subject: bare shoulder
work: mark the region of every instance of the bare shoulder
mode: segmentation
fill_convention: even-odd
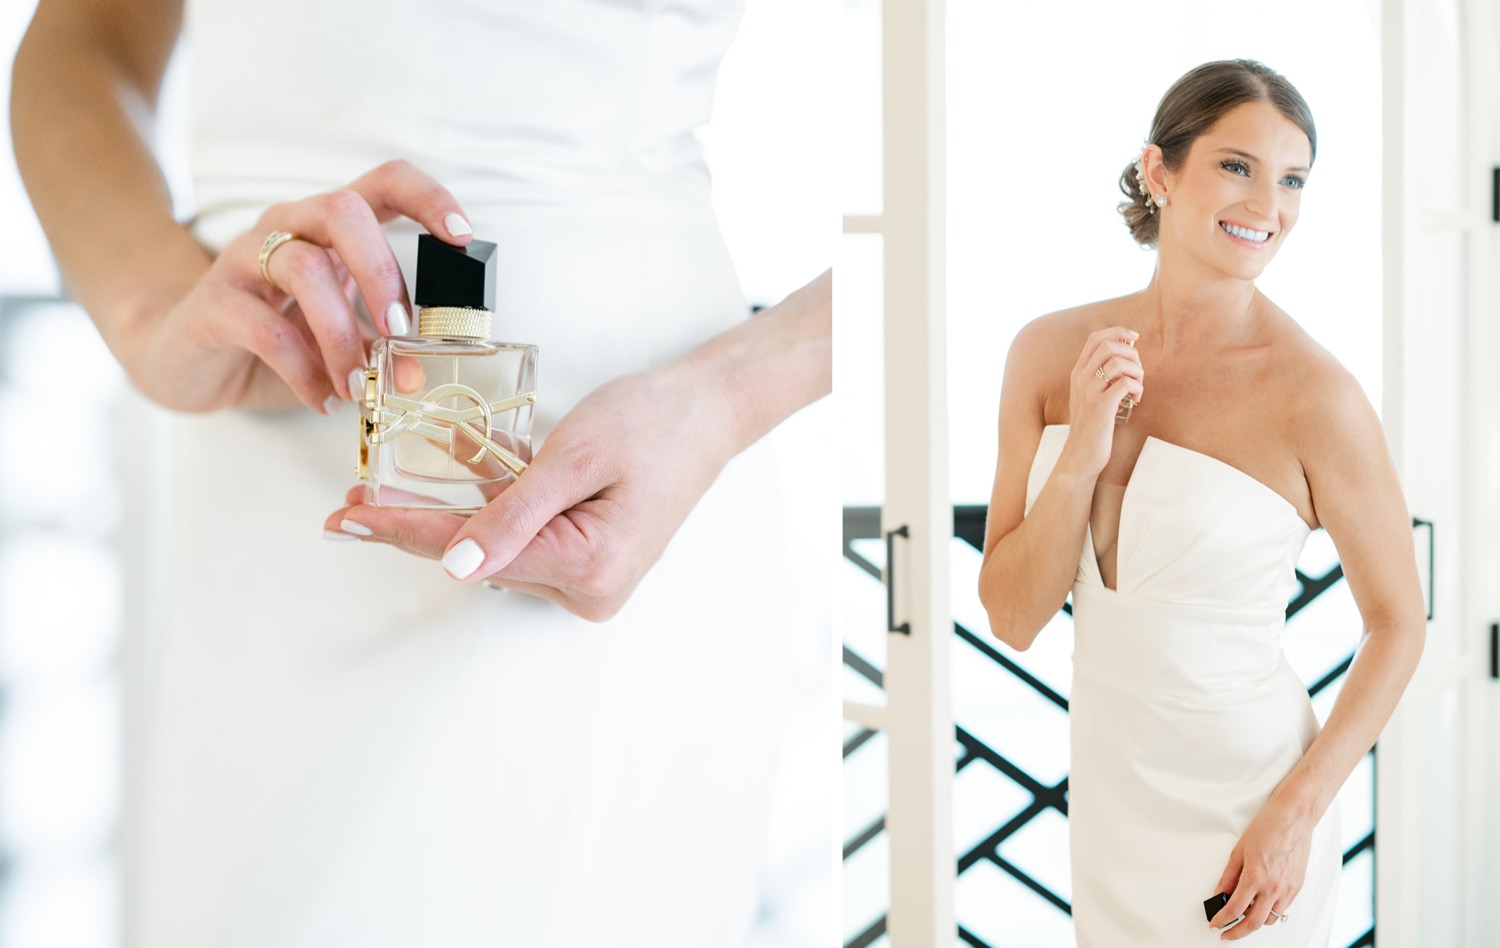
[[[1088,303],[1036,317],[1024,325],[1014,338],[1007,359],[1006,374],[1014,379],[1006,385],[1013,391],[1024,391],[1043,412],[1048,401],[1054,397],[1059,386],[1065,395],[1067,381],[1089,334],[1120,322],[1121,302],[1112,299]]]
[[[1117,322],[1122,308],[1122,298],[1096,301],[1042,315],[1032,320],[1022,327],[1016,338],[1018,345],[1023,341],[1037,349],[1036,356],[1045,352],[1059,352],[1073,359],[1089,334]]]
[[[1283,317],[1272,330],[1275,380],[1271,390],[1280,402],[1274,415],[1285,420],[1299,456],[1331,445],[1348,444],[1348,438],[1378,436],[1383,440],[1378,417],[1358,379],[1330,352],[1289,317]]]
[[[987,552],[1024,519],[1027,485],[1033,461],[1045,427],[1056,408],[1054,392],[1060,378],[1065,385],[1096,315],[1086,306],[1051,313],[1031,319],[1016,333],[1006,357],[1000,397],[996,472],[987,519],[985,548]]]
[[[1077,318],[1074,310],[1063,310],[1036,317],[1023,325],[1014,338],[1011,348],[1012,358],[1030,364],[1037,360],[1054,356],[1064,347],[1067,340],[1072,336]]]
[[[1368,511],[1371,504],[1400,507],[1399,487],[1379,416],[1358,379],[1336,357],[1289,318],[1275,331],[1276,362],[1274,392],[1280,403],[1274,415],[1285,422],[1285,432],[1303,472],[1317,520],[1332,533],[1356,521],[1361,509]]]
[[[1286,369],[1278,372],[1279,385],[1288,392],[1289,410],[1283,413],[1287,434],[1302,465],[1318,525],[1324,527],[1336,546],[1344,573],[1366,628],[1406,626],[1421,631],[1423,620],[1422,592],[1415,572],[1409,511],[1380,420],[1358,380],[1330,353],[1297,328],[1287,331],[1296,344],[1283,346]]]

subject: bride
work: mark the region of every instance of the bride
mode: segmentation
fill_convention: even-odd
[[[1157,247],[1156,271],[1143,291],[1042,316],[1021,329],[1007,358],[1000,406],[998,459],[979,588],[995,636],[1025,650],[1072,592],[1076,632],[1069,806],[1075,927],[1080,948],[1208,944],[1265,931],[1256,944],[1327,946],[1341,862],[1335,795],[1385,725],[1417,664],[1426,627],[1407,510],[1378,419],[1355,378],[1254,284],[1294,227],[1316,150],[1315,126],[1305,100],[1285,78],[1256,61],[1209,62],[1187,73],[1162,97],[1144,149],[1122,176],[1124,221],[1138,244]],[[1298,556],[1309,533],[1321,526],[1333,539],[1362,619],[1361,645],[1327,723],[1320,730],[1304,687],[1281,653],[1279,640]]]

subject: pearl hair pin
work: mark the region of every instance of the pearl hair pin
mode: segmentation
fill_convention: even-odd
[[[1135,168],[1138,185],[1146,204],[1148,213],[1153,213],[1158,208],[1167,206],[1168,200],[1164,195],[1153,195],[1146,183],[1143,167],[1144,146],[1135,161]]]

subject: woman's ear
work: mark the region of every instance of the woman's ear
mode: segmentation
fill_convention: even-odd
[[[1171,176],[1164,163],[1162,150],[1159,145],[1152,144],[1145,146],[1142,157],[1142,166],[1147,185],[1152,195],[1158,197],[1169,193],[1170,180]]]

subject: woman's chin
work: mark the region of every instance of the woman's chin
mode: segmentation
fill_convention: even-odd
[[[1236,267],[1230,269],[1230,274],[1236,278],[1250,282],[1257,280],[1263,273],[1269,263],[1269,259],[1256,265],[1246,265],[1242,264]]]
[[[1220,272],[1227,277],[1248,282],[1258,279],[1263,273],[1273,258],[1269,255],[1255,259],[1226,260],[1220,257],[1210,261],[1210,266]]]

